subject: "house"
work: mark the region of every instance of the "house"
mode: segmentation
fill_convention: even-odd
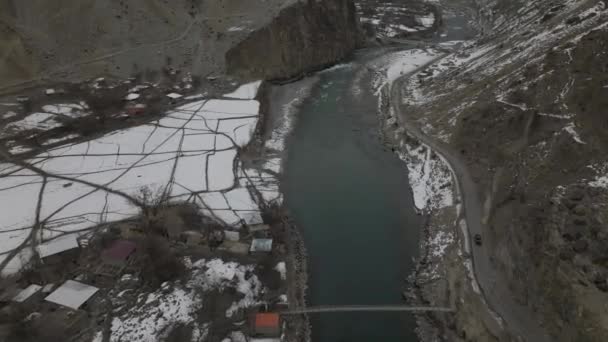
[[[181,233],[181,237],[180,240],[189,246],[196,246],[201,245],[204,241],[205,240],[203,234],[199,232],[189,230],[191,231],[185,231]]]
[[[45,300],[72,309],[77,310],[96,293],[99,289],[95,287],[71,280],[67,280],[67,281],[45,298]]]
[[[51,293],[55,286],[56,285],[52,283],[48,283],[50,284],[46,284],[43,288],[42,286],[41,292],[44,293]]]
[[[126,266],[129,260],[132,255],[136,250],[136,245],[134,242],[126,240],[116,240],[110,247],[106,249],[102,252],[102,259],[104,263],[112,265],[121,266]]]
[[[57,238],[39,245],[36,248],[39,256],[45,263],[50,261],[49,257],[55,256],[63,253],[80,248],[76,235],[68,235],[63,237]]]
[[[34,284],[31,284],[26,288],[18,292],[16,296],[11,299],[15,302],[20,303],[24,303],[26,302],[42,289],[42,286]]]
[[[257,224],[248,226],[249,233],[262,232],[266,232],[270,230],[270,226],[265,224]]]
[[[251,243],[250,250],[251,253],[258,253],[260,252],[267,253],[272,251],[273,239],[253,239]]]
[[[126,223],[121,223],[116,225],[117,228],[120,233],[121,237],[125,239],[134,239],[141,238],[145,236],[145,233],[143,229],[138,225],[132,223],[128,223],[124,222]]]
[[[273,313],[265,312],[263,313],[256,313],[254,321],[254,331],[256,336],[272,337],[276,337],[280,336],[281,332],[280,323],[280,317],[278,313]]]
[[[173,92],[174,93],[170,93],[166,95],[166,96],[172,100],[176,100],[182,97],[183,97],[183,95]]]
[[[235,242],[240,240],[240,235],[238,231],[224,230],[224,232],[225,240],[230,241],[235,241]]]
[[[145,112],[147,107],[145,104],[137,103],[139,104],[131,105],[127,106],[126,110],[128,115],[131,116],[136,116],[143,115]]]
[[[250,248],[249,244],[233,241],[229,241],[227,240],[222,243],[222,244],[218,249],[227,251],[231,253],[237,254],[244,255],[248,254]]]
[[[21,308],[28,311],[35,307],[40,301],[43,297],[41,290],[42,286],[35,284],[31,284],[24,289],[19,291],[11,300],[16,303]]]

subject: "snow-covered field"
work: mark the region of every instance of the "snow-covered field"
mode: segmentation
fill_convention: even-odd
[[[137,195],[143,187],[170,201],[187,201],[198,204],[205,214],[226,225],[238,225],[242,221],[249,223],[261,223],[257,193],[268,202],[279,199],[278,188],[273,174],[245,169],[237,157],[238,151],[250,141],[258,121],[259,102],[254,99],[260,82],[245,85],[226,96],[233,99],[212,99],[195,101],[171,110],[161,119],[139,126],[113,132],[93,140],[54,148],[33,157],[21,165],[6,163],[0,164],[0,207],[7,208],[0,219],[0,262],[15,248],[34,239],[40,243],[71,232],[83,232],[101,223],[123,219],[138,214],[140,208]],[[16,271],[30,256],[27,248],[2,271],[8,273]],[[65,112],[64,107],[57,107],[58,112]],[[54,106],[47,111],[55,111]]]

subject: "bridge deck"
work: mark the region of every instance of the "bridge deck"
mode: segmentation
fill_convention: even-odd
[[[320,306],[283,310],[285,311],[278,312],[283,315],[289,315],[309,313],[347,312],[426,312],[430,311],[441,312],[453,312],[455,309],[444,307],[414,306],[398,305],[345,305],[343,306]]]

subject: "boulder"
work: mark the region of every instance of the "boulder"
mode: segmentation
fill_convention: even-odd
[[[572,209],[576,206],[576,202],[573,201],[567,198],[563,198],[561,201],[562,203],[566,208],[571,210]]]
[[[588,245],[587,241],[583,240],[579,240],[575,242],[572,247],[575,252],[577,253],[581,253],[587,250],[588,246]]]
[[[574,251],[570,248],[568,247],[566,247],[562,249],[559,254],[560,259],[565,261],[569,261],[573,259],[575,255]]]
[[[579,239],[582,237],[586,230],[584,226],[570,224],[565,227],[565,228],[562,234],[562,237],[566,240],[570,241],[574,241]]]
[[[580,201],[584,198],[585,194],[583,190],[579,188],[576,188],[570,192],[568,196],[569,199],[575,201]]]
[[[608,292],[608,278],[603,274],[598,274],[594,277],[593,282],[598,289],[603,292]]]
[[[573,221],[574,224],[578,226],[583,226],[587,225],[587,221],[583,218],[575,218]]]
[[[600,240],[595,240],[590,243],[589,247],[589,251],[591,255],[591,260],[595,263],[599,263],[603,262],[608,261],[608,241]]]
[[[572,210],[575,215],[580,216],[584,216],[587,212],[587,207],[581,204],[577,204]]]

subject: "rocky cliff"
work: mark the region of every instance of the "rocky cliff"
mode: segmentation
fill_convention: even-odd
[[[342,59],[352,52],[359,42],[360,34],[358,22],[354,5],[351,0],[330,0],[326,1],[312,0],[305,0],[283,9],[279,15],[268,25],[254,32],[226,53],[227,72],[246,78],[285,79],[334,63]]]

